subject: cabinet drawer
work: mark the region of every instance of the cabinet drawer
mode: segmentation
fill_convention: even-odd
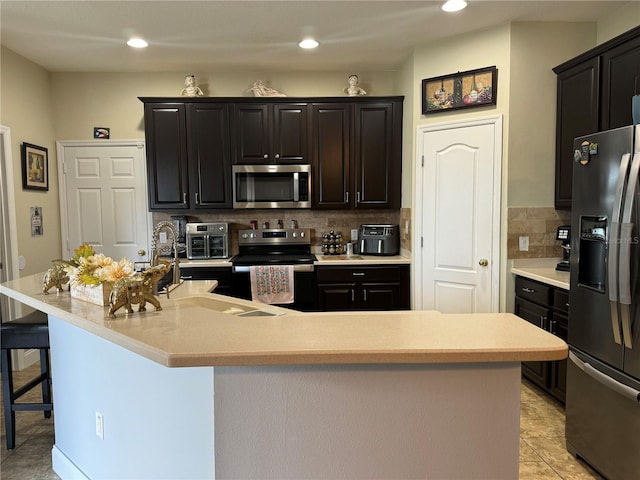
[[[553,305],[554,309],[564,313],[568,314],[569,308],[569,291],[564,290],[560,289],[554,289],[553,298]]]
[[[516,296],[541,305],[551,305],[553,289],[551,286],[540,283],[517,275],[515,285],[515,292]]]
[[[377,266],[366,266],[356,267],[351,266],[347,267],[316,267],[317,283],[349,283],[376,282],[393,283],[401,281],[401,271],[400,266],[387,266],[383,267]]]

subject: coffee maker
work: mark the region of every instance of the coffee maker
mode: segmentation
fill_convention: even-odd
[[[563,256],[561,261],[556,265],[556,270],[561,271],[570,271],[570,256],[571,244],[570,246],[571,238],[571,225],[564,225],[557,228],[556,240],[561,241],[561,245],[563,249]]]

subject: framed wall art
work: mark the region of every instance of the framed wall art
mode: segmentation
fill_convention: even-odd
[[[48,149],[43,147],[27,143],[22,143],[22,167],[23,189],[41,190],[48,191],[49,187],[48,180]]]
[[[497,70],[496,66],[492,66],[479,69],[456,73],[422,80],[422,115],[462,109],[491,105],[496,105],[497,91]]]

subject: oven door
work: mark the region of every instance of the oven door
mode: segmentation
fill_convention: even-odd
[[[187,259],[207,259],[207,235],[201,235],[197,234],[195,235],[187,235]]]
[[[317,291],[314,265],[296,265],[294,268],[294,302],[290,304],[277,305],[282,307],[305,312],[317,311]],[[231,296],[248,300],[252,300],[250,273],[250,266],[235,266],[232,268],[231,291]]]

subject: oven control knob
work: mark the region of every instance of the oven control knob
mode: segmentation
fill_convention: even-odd
[[[247,239],[249,236],[249,234],[245,233],[243,233],[242,236],[243,239]]]
[[[250,236],[250,238],[257,238],[257,235],[254,233],[252,233],[248,236]]]
[[[304,238],[305,234],[304,232],[300,232],[300,237],[303,238]]]
[[[298,233],[297,232],[293,232],[292,235],[293,238],[297,238],[298,237]]]

